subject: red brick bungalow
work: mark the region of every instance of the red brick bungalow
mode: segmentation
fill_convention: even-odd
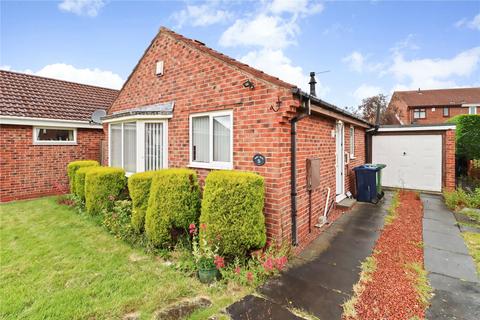
[[[243,170],[258,172],[265,178],[266,188],[265,214],[269,238],[279,241],[292,240],[294,244],[305,243],[316,230],[315,226],[326,207],[346,197],[346,193],[353,191],[353,167],[365,162],[365,131],[370,124],[312,95],[302,92],[297,87],[241,63],[207,47],[199,41],[188,39],[166,28],[161,28],[139,61],[103,120],[105,133],[109,136],[107,164],[124,167],[129,173],[168,167],[191,167],[198,171],[201,182],[212,169]],[[307,159],[313,159],[313,173],[320,179],[313,179],[314,188],[310,191],[307,185]],[[328,188],[332,191],[327,203]]]
[[[0,201],[4,202],[14,200],[32,198],[47,195],[63,193],[68,190],[68,180],[66,174],[66,165],[73,160],[92,159],[100,160],[101,142],[103,138],[102,125],[90,123],[92,113],[98,109],[106,110],[118,94],[117,90],[103,88],[7,71],[0,71]]]

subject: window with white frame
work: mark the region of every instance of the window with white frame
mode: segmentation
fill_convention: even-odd
[[[477,106],[469,106],[469,113],[470,115],[474,115],[477,114]]]
[[[448,117],[449,115],[449,108],[447,107],[443,107],[443,115],[444,117]]]
[[[33,127],[33,144],[52,145],[71,145],[76,144],[77,140],[77,132],[75,128],[64,128],[42,127]]]
[[[151,170],[155,170],[167,167],[167,122],[164,120],[153,121],[146,120],[142,121],[132,121],[126,122],[110,123],[109,128],[109,162],[110,166],[123,167],[127,173],[141,172]]]
[[[424,108],[417,108],[413,110],[414,119],[425,119],[426,117],[426,109]]]
[[[350,130],[349,134],[350,140],[350,158],[353,159],[355,158],[355,130],[354,126],[350,126]]]
[[[230,109],[229,111],[221,111],[208,113],[194,114],[190,115],[190,166],[197,167],[223,169],[233,169],[233,129],[233,114]]]

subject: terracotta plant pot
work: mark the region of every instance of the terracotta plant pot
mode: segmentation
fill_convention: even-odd
[[[198,272],[198,277],[200,281],[201,282],[207,284],[211,283],[215,281],[218,275],[218,271],[215,266],[214,268],[204,269],[199,269]]]

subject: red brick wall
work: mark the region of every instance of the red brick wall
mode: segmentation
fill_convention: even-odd
[[[55,145],[51,146],[41,145],[32,145],[32,126],[0,125],[0,202],[31,198],[47,195],[65,193],[68,189],[68,179],[66,173],[66,167],[68,163],[75,160],[88,159],[99,160],[100,144],[103,134],[101,130],[83,129],[77,129],[77,145],[67,146]]]
[[[297,212],[298,239],[301,241],[308,238],[310,232],[314,233],[316,231],[314,225],[318,223],[319,216],[324,212],[327,195],[327,187],[331,188],[329,203],[335,201],[336,189],[335,163],[336,145],[336,138],[332,136],[332,130],[335,130],[336,124],[335,120],[322,117],[311,117],[303,119],[298,123],[297,130]],[[350,191],[354,194],[354,173],[352,168],[358,165],[365,163],[365,130],[359,127],[355,127],[355,159],[351,159],[349,164],[345,166],[345,192]],[[320,158],[321,178],[320,187],[311,191],[311,201],[309,200],[310,196],[307,187],[307,181],[306,162],[308,158]],[[345,151],[349,153],[350,143],[350,126],[347,122],[344,127],[345,131]],[[310,209],[310,202],[311,202],[311,214],[309,213]]]
[[[450,191],[455,189],[455,147],[456,149],[455,140],[455,130],[446,130],[444,137],[445,141],[444,148],[445,146],[444,176],[445,174],[444,183],[444,189]]]
[[[169,167],[186,167],[189,163],[189,114],[217,110],[233,110],[233,169],[259,172],[265,179],[266,192],[265,209],[267,232],[270,240],[281,241],[289,241],[291,237],[290,156],[290,121],[299,102],[294,98],[289,88],[280,87],[257,78],[189,46],[163,33],[157,37],[133,73],[109,111],[110,113],[162,102],[175,101],[173,118],[168,121],[168,130],[169,136],[168,149]],[[324,158],[329,160],[329,165],[322,168],[322,176],[326,179],[335,179],[334,165],[331,161],[335,151],[321,149],[322,144],[330,144],[331,137],[327,142],[323,142],[323,136],[312,136],[300,138],[305,141],[299,144],[299,171],[305,170],[305,158],[313,150],[319,150]],[[301,121],[316,126],[312,132],[326,134],[326,127],[334,125],[334,120],[319,120],[305,119]],[[266,165],[258,167],[253,164],[252,158],[257,152],[266,156]],[[154,74],[156,60],[164,61],[164,75],[159,77]],[[301,190],[299,205],[302,211],[302,231],[304,228],[304,203],[305,192]],[[242,84],[246,79],[251,79],[255,86],[254,90],[244,88]],[[197,169],[202,183],[209,170]],[[305,180],[304,172],[302,178],[299,174],[299,188],[304,188]],[[278,112],[271,110],[278,100],[282,102]],[[363,152],[362,141],[358,145],[357,149],[359,153]],[[322,195],[319,191],[315,197],[321,200]],[[298,128],[304,128],[302,123]]]
[[[457,106],[453,107],[449,107],[449,116],[444,118],[443,114],[443,106],[438,107],[428,107],[424,108],[426,112],[426,119],[413,119],[413,111],[415,108],[410,107],[409,112],[409,120],[406,124],[410,124],[415,120],[415,124],[439,124],[444,123],[450,118],[457,115],[464,114],[468,114],[468,108]]]

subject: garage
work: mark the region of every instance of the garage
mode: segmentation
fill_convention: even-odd
[[[381,126],[371,138],[372,152],[372,163],[385,163],[387,167],[382,171],[382,182],[385,187],[412,189],[435,192],[440,192],[446,188],[451,189],[455,184],[455,156],[454,125],[428,126],[413,125],[409,126]]]

